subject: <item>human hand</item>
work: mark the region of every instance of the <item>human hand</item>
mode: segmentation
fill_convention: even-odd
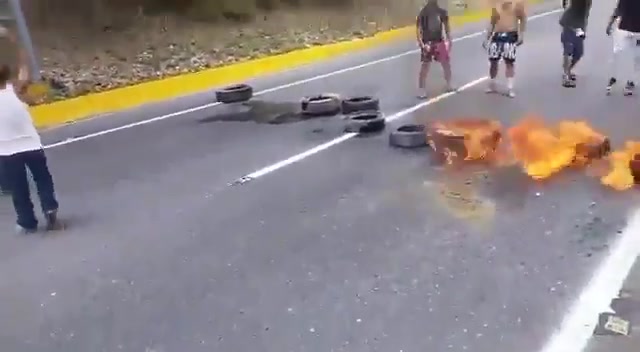
[[[611,36],[613,27],[613,24],[608,24],[606,28],[606,34],[607,36]]]
[[[0,26],[0,38],[6,38],[12,42],[14,43],[18,40],[17,39],[15,35],[12,31],[5,27],[1,25]]]

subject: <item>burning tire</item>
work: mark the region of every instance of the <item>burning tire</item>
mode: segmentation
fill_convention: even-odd
[[[604,140],[596,142],[590,143],[584,143],[576,145],[576,158],[582,158],[588,161],[596,159],[601,159],[607,156],[611,151],[611,146],[609,138],[604,138]]]
[[[476,119],[469,119],[465,120],[458,120],[445,123],[435,123],[428,128],[427,135],[427,139],[429,144],[436,154],[445,159],[450,164],[454,162],[466,160],[470,161],[495,162],[499,145],[502,139],[501,126],[497,121]]]
[[[389,141],[390,145],[397,147],[406,148],[418,148],[427,146],[426,127],[423,125],[402,125],[394,131],[390,133],[389,137]]]
[[[373,97],[365,96],[360,97],[354,97],[346,99],[342,101],[342,111],[345,115],[363,111],[379,111],[380,108],[378,99]]]
[[[245,102],[249,100],[253,97],[253,89],[251,86],[244,84],[235,85],[229,86],[215,92],[217,101],[224,104],[229,104],[236,103]]]
[[[345,128],[345,132],[352,133],[372,133],[382,131],[385,127],[386,123],[384,118],[382,114],[378,111],[362,111],[351,114],[347,117],[347,120]]]
[[[467,154],[464,135],[457,134],[453,131],[442,126],[435,126],[428,131],[427,136],[428,143],[437,158],[447,164],[452,164],[457,161],[464,160]]]
[[[319,96],[306,97],[302,99],[301,104],[301,110],[304,115],[315,117],[324,116],[333,116],[337,114],[341,111],[341,103],[339,98],[335,96],[331,95],[317,95]]]
[[[629,168],[634,179],[634,183],[637,185],[640,185],[640,154],[635,154],[632,159],[629,163]]]

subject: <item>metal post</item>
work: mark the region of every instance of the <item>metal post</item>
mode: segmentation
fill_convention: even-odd
[[[41,78],[40,66],[38,62],[33,44],[25,18],[21,6],[20,0],[9,0],[11,11],[15,21],[19,39],[28,57],[31,74],[31,78],[35,81],[39,81]]]

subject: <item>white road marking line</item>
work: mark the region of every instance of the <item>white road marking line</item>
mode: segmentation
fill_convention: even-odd
[[[65,140],[44,146],[45,149],[51,149],[70,144],[94,138],[139,126],[145,125],[165,120],[171,118],[199,111],[220,105],[220,103],[215,102],[163,115],[113,128],[108,129],[78,137],[69,138]],[[393,60],[420,52],[416,49],[399,54],[338,70],[282,85],[260,91],[253,94],[257,96],[289,88],[318,80],[353,71]],[[532,20],[553,14],[562,11],[561,9],[554,10],[530,16],[528,20]],[[476,37],[482,35],[485,31],[472,33],[452,40],[456,42]]]
[[[635,209],[631,215],[627,225],[606,257],[597,269],[563,320],[558,330],[554,333],[541,352],[583,352],[587,347],[594,330],[598,323],[600,313],[612,312],[610,305],[612,300],[617,297],[640,253],[640,209]]]
[[[261,177],[307,158],[355,137],[359,133],[348,133],[298,154],[260,169],[244,176],[233,183],[245,183],[241,180],[252,180]],[[398,119],[413,112],[447,98],[457,93],[457,92],[448,92],[400,111],[392,115],[385,117],[386,122],[390,122]],[[486,80],[489,77],[485,76],[472,81],[460,87],[458,92],[466,90]]]

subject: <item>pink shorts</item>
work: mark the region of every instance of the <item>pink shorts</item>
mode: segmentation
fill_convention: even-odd
[[[426,43],[426,46],[424,50],[422,50],[421,57],[421,62],[430,62],[434,60],[440,62],[448,62],[450,57],[449,56],[449,52],[447,44],[443,40],[438,42],[430,42]]]

